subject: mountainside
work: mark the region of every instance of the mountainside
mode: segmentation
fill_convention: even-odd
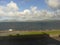
[[[60,20],[57,20],[53,21],[41,21],[29,22],[0,22],[0,30],[6,30],[10,29],[19,30],[46,30],[50,29],[48,30],[55,29],[60,29]]]

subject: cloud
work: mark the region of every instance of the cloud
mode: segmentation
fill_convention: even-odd
[[[60,0],[46,0],[46,2],[51,8],[60,9]]]
[[[8,10],[12,10],[15,11],[20,9],[18,7],[17,4],[12,1],[8,4],[7,3],[7,8]]]
[[[59,11],[55,11],[58,13],[53,12],[55,13],[45,10],[39,10],[38,7],[34,6],[31,6],[30,9],[26,9],[22,11],[19,11],[20,8],[19,8],[15,2],[11,1],[11,2],[6,5],[7,6],[1,6],[0,4],[0,21],[23,21],[36,20],[42,20],[49,19],[53,18],[51,19],[56,18],[59,16],[60,12]]]
[[[47,5],[52,9],[50,10],[55,10],[50,13],[52,15],[54,15],[49,19],[54,20],[60,20],[60,0],[46,0]]]
[[[0,6],[0,17],[1,15],[6,16],[11,16],[16,15],[13,13],[16,13],[19,9],[17,5],[17,4],[12,1],[10,3],[5,6]]]

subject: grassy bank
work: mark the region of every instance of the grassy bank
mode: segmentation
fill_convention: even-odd
[[[60,30],[53,30],[49,31],[20,31],[19,33],[13,34],[9,34],[15,36],[16,34],[19,35],[17,34],[22,35],[31,35],[42,34],[47,33],[45,34],[52,35],[60,35]]]

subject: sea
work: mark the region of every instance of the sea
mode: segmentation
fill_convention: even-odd
[[[27,31],[34,30],[59,30],[60,28],[60,20],[55,20],[53,21],[37,21],[25,22],[0,22],[0,30],[7,30],[11,29],[16,30],[21,30],[19,31],[24,30],[29,30]]]

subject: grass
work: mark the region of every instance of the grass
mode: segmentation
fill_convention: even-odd
[[[51,31],[33,31],[27,32],[25,33],[24,31],[24,35],[27,34],[25,35],[37,34],[44,34],[42,33],[51,34],[60,34],[60,30],[55,30]]]
[[[50,31],[26,31],[18,33],[20,35],[30,35],[41,34],[45,33],[51,35],[59,34],[60,36],[60,30],[52,30]],[[13,34],[11,35],[15,35],[17,34]]]
[[[45,31],[45,33],[53,35],[58,34],[60,34],[60,30],[54,30],[52,31]]]

